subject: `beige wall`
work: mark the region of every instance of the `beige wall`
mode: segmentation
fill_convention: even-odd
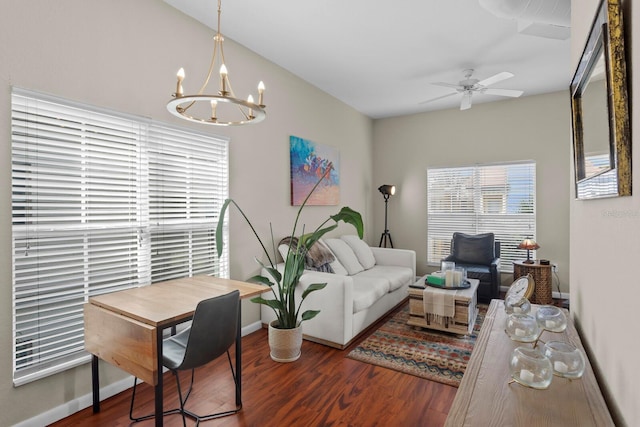
[[[389,228],[395,247],[408,248],[417,250],[418,273],[428,272],[426,261],[426,171],[428,167],[457,166],[530,160],[535,160],[537,167],[537,240],[541,246],[537,254],[539,258],[547,258],[558,264],[558,270],[562,292],[568,291],[569,273],[569,187],[563,184],[569,181],[569,172],[566,159],[569,155],[570,115],[569,94],[565,91],[556,93],[475,105],[470,110],[462,111],[454,109],[374,121],[374,167],[376,184],[394,184],[398,186],[397,194],[389,202]],[[375,230],[382,232],[384,228],[384,199],[380,196],[375,199]],[[513,278],[503,274],[503,284],[509,285]]]
[[[634,266],[640,259],[640,207],[639,186],[640,156],[638,156],[640,115],[640,109],[633,107],[631,120],[632,136],[633,186],[633,196],[629,197],[584,201],[572,200],[570,205],[571,231],[570,248],[571,306],[578,328],[591,355],[591,360],[599,372],[599,380],[609,398],[610,409],[614,412],[619,425],[637,426],[640,422],[640,370],[637,365],[640,346],[636,329],[640,296],[640,288]],[[578,64],[599,0],[572,0],[572,64]],[[639,51],[633,52],[631,45],[640,44],[640,8],[630,0],[624,0],[624,11],[629,88],[640,87],[640,74],[634,70],[640,55]]]
[[[296,209],[289,206],[288,171],[288,137],[292,134],[339,147],[341,159],[341,203],[363,212],[368,242],[376,246],[383,227],[384,202],[376,189],[381,184],[398,184],[399,194],[389,202],[390,228],[396,247],[414,248],[418,253],[418,272],[426,271],[426,167],[534,159],[538,166],[538,224],[539,256],[558,262],[563,292],[570,280],[573,312],[619,418],[632,426],[640,420],[639,398],[640,370],[634,369],[639,349],[634,327],[640,293],[629,266],[639,259],[640,251],[633,242],[640,239],[640,202],[637,196],[595,201],[573,201],[570,144],[568,94],[559,93],[477,105],[467,112],[452,110],[376,121],[375,125],[367,118],[288,73],[228,40],[226,54],[234,87],[238,94],[247,94],[261,78],[267,86],[268,119],[259,126],[210,130],[230,137],[231,194],[247,212],[262,233],[272,220],[277,237],[286,234]],[[10,85],[14,85],[180,125],[163,107],[173,89],[175,70],[183,65],[188,72],[187,88],[200,83],[210,58],[212,32],[160,1],[35,0],[28,2],[4,2],[0,22],[0,150],[0,197],[10,201]],[[0,425],[10,425],[76,399],[90,392],[90,375],[87,365],[14,389],[11,380],[11,218],[9,202],[0,206],[0,269],[2,275],[0,333]],[[235,212],[231,219],[231,277],[244,279],[256,270],[252,257],[259,249]],[[573,64],[577,61],[598,0],[573,0]],[[307,209],[307,224],[314,225],[337,209],[317,207]],[[243,304],[243,326],[259,319],[256,305]],[[104,384],[123,377],[121,371],[103,366],[101,373]],[[640,19],[630,0],[626,0],[627,17]],[[640,29],[627,32],[637,41]],[[633,123],[638,123],[638,111],[634,112]]]
[[[227,40],[225,53],[234,90],[242,97],[254,90],[259,79],[267,85],[266,99],[268,120],[255,126],[223,129],[183,123],[167,113],[165,105],[175,87],[175,72],[181,65],[187,70],[186,89],[196,90],[203,80],[210,60],[213,32],[159,0],[62,0],[58,1],[36,0],[27,2],[3,1],[0,19],[0,196],[5,202],[0,207],[0,281],[3,285],[0,292],[0,425],[11,425],[90,393],[90,372],[87,365],[17,388],[12,387],[11,273],[10,86],[14,85],[86,103],[230,136],[230,191],[262,233],[267,231],[269,221],[273,221],[275,235],[280,238],[288,232],[296,209],[289,206],[289,134],[337,147],[340,152],[342,189],[340,202],[362,212],[369,230],[373,193],[372,185],[371,120],[271,63]],[[244,280],[258,270],[252,256],[260,251],[237,213],[233,212],[231,218],[231,276]],[[313,227],[339,207],[311,207],[306,210],[305,222]],[[243,306],[243,326],[259,320],[259,309],[247,301]],[[102,364],[102,385],[124,377],[121,371]]]

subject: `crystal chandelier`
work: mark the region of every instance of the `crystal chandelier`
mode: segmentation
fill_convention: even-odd
[[[194,95],[184,95],[182,84],[186,74],[181,67],[177,74],[177,81],[176,92],[172,94],[173,98],[167,104],[168,111],[179,118],[199,123],[223,126],[233,126],[261,122],[266,116],[263,98],[265,87],[262,81],[258,84],[258,102],[255,103],[253,96],[249,95],[246,101],[235,96],[231,86],[224,56],[223,45],[224,39],[220,31],[221,5],[221,0],[218,0],[217,19],[217,30],[214,40],[214,51],[206,78],[198,93]],[[215,94],[206,94],[205,90],[212,76],[214,68],[219,70],[219,91]]]

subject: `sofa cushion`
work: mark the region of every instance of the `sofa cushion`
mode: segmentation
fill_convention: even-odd
[[[346,269],[340,262],[335,254],[331,249],[325,240],[321,239],[318,241],[321,242],[330,250],[334,257],[334,260],[330,262],[330,266],[334,273],[336,274],[345,276],[349,275],[347,270]]]
[[[490,233],[471,235],[457,232],[453,234],[453,252],[456,262],[487,265],[491,263],[495,257],[494,244],[494,234]]]
[[[375,264],[375,258],[371,249],[369,245],[365,242],[355,235],[344,235],[340,237],[349,245],[356,255],[359,262],[365,270],[372,268]]]
[[[386,294],[389,292],[389,281],[386,279],[378,277],[364,277],[359,274],[353,277],[353,313],[357,313],[370,307]]]
[[[393,292],[401,287],[405,284],[409,284],[415,282],[414,274],[412,269],[407,267],[374,265],[374,267],[368,270],[358,273],[357,277],[368,278],[378,278],[387,280],[389,287],[389,292]]]
[[[331,238],[324,241],[347,271],[349,275],[354,275],[364,270],[364,267],[359,262],[354,252],[347,243],[339,238]]]

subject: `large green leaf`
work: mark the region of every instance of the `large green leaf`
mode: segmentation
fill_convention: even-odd
[[[341,220],[348,224],[352,225],[356,228],[359,238],[361,239],[363,238],[364,228],[363,221],[360,214],[348,207],[343,207],[338,214],[331,216],[334,221],[338,222]]]
[[[285,309],[284,308],[281,301],[274,299],[268,300],[262,297],[255,297],[250,300],[250,301],[268,306],[277,311],[282,311]]]
[[[317,316],[320,312],[319,310],[308,310],[304,312],[303,311],[302,318],[301,316],[302,321],[309,320]]]
[[[224,219],[227,209],[229,205],[232,201],[231,199],[226,199],[223,204],[221,208],[216,229],[216,246],[218,258],[222,255],[223,248],[224,244],[223,233]]]
[[[327,283],[315,283],[317,284],[312,284],[306,289],[305,290],[302,295],[301,298],[303,300],[312,292],[323,289],[327,286]]]
[[[263,284],[271,287],[274,286],[274,283],[266,277],[265,277],[261,275],[256,275],[246,280],[249,282],[251,282]]]

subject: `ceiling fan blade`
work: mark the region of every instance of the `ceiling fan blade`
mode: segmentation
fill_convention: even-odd
[[[435,82],[430,84],[434,85],[448,87],[456,89],[460,89],[462,88],[460,85],[443,82]]]
[[[517,97],[521,96],[524,92],[520,90],[499,89],[495,88],[496,89],[486,89],[481,92],[488,95],[494,95],[510,97]]]
[[[449,97],[457,94],[455,91],[454,93],[450,93],[442,96],[437,97],[427,100],[420,102],[419,103],[419,104],[423,104],[435,101],[441,99]]]
[[[472,102],[472,92],[470,91],[465,91],[463,95],[463,97],[461,101],[460,110],[466,110],[471,108]]]
[[[513,77],[514,75],[512,73],[508,72],[502,72],[495,75],[480,81],[477,84],[481,86],[489,86],[499,82]]]

